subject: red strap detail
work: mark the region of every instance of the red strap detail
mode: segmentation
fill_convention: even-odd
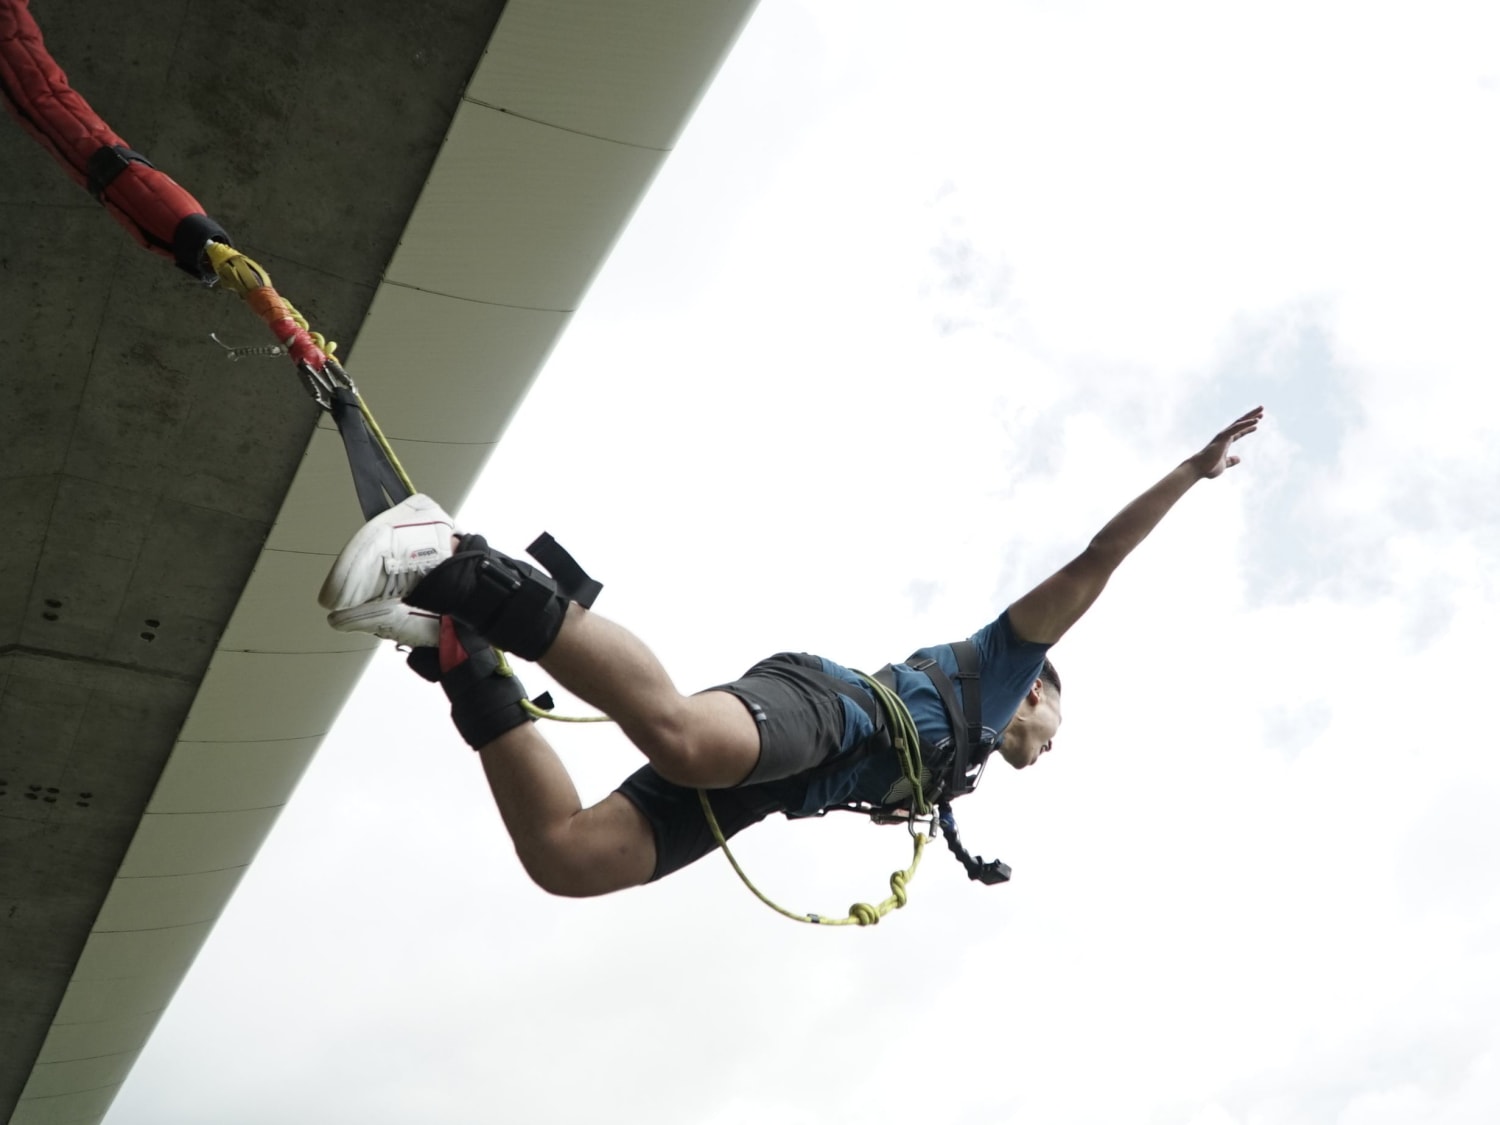
[[[300,327],[293,318],[289,304],[271,286],[263,286],[245,293],[245,301],[268,326],[274,335],[288,350],[294,360],[315,372],[322,373],[328,361],[326,353],[314,343],[308,331]]]
[[[440,620],[439,655],[440,670],[446,674],[469,659],[469,654],[457,635],[452,618],[444,614]]]

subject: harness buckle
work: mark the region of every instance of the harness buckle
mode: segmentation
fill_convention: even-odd
[[[330,355],[326,355],[321,371],[304,362],[297,363],[297,373],[304,387],[320,408],[332,414],[335,394],[341,390],[347,390],[357,395],[357,390],[340,363]]]
[[[333,404],[333,393],[336,389],[335,384],[323,373],[318,372],[307,365],[299,363],[296,368],[298,377],[304,388],[322,410],[331,412]]]

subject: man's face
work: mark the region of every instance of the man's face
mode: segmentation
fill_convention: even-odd
[[[1035,764],[1042,755],[1050,751],[1061,721],[1060,702],[1052,688],[1037,682],[1023,701],[1015,716],[1002,733],[999,752],[1013,768],[1022,769]]]

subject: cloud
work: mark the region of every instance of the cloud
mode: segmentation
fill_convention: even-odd
[[[1267,745],[1276,748],[1289,757],[1293,757],[1312,743],[1330,726],[1333,712],[1326,702],[1317,701],[1299,706],[1274,705],[1262,713],[1265,730],[1264,739]]]

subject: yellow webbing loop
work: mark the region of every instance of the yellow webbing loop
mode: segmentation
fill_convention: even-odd
[[[860,676],[876,697],[891,723],[892,741],[912,793],[911,830],[913,841],[913,859],[909,868],[893,872],[889,880],[892,893],[876,907],[859,901],[853,904],[845,918],[832,918],[816,914],[795,912],[778,904],[761,891],[747,875],[734,856],[713,811],[706,791],[698,789],[699,800],[714,839],[745,886],[763,903],[781,915],[798,922],[820,925],[873,925],[891,911],[905,906],[908,898],[907,887],[917,872],[928,836],[915,830],[915,821],[929,814],[929,806],[920,778],[920,741],[910,712],[897,694],[873,678],[861,672]]]
[[[611,718],[605,715],[585,716],[561,716],[536,705],[528,699],[523,699],[520,704],[524,712],[535,719],[543,719],[560,722],[575,723],[589,723],[612,722]],[[497,658],[499,675],[514,676],[507,654],[498,647],[493,650]]]
[[[219,242],[209,242],[204,251],[221,284],[230,291],[244,298],[257,289],[274,289],[268,272],[257,262],[233,247]],[[283,297],[286,309],[296,324],[308,332],[314,344],[330,357],[334,355],[338,345],[311,328],[305,316]],[[371,420],[361,401],[361,411]]]
[[[287,312],[298,326],[308,332],[312,341],[330,359],[335,370],[353,396],[366,426],[403,485],[414,494],[417,489],[363,397],[334,357],[338,344],[312,329],[305,316],[282,297],[282,301]],[[234,248],[222,243],[210,242],[205,252],[221,284],[227,289],[243,298],[260,289],[275,291],[269,274],[258,262]]]

